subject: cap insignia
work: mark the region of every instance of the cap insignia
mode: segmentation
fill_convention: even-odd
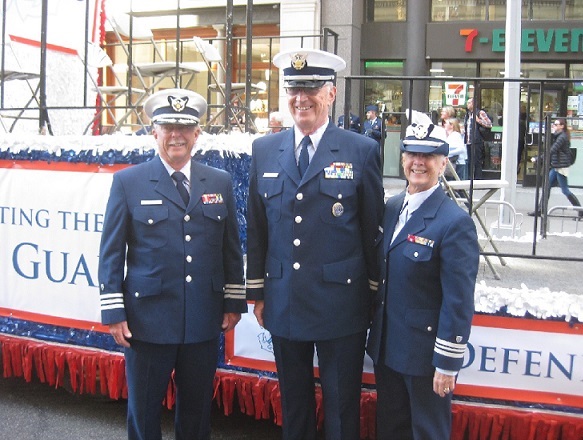
[[[295,70],[301,70],[305,68],[307,64],[306,59],[306,55],[304,54],[297,53],[292,56],[292,60],[291,65]]]
[[[168,96],[168,101],[173,110],[177,112],[182,112],[186,107],[187,101],[188,103],[189,98],[185,96],[184,97],[180,97]]]
[[[432,124],[428,126],[427,126],[420,124],[413,123],[411,126],[413,129],[414,136],[418,139],[425,139],[433,131],[434,125]]]

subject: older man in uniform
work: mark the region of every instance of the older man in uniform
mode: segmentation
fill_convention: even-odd
[[[282,399],[284,439],[311,440],[317,436],[313,361],[316,348],[323,395],[324,427],[326,439],[359,439],[359,407],[365,339],[370,320],[371,294],[377,287],[377,268],[374,249],[383,207],[383,193],[378,146],[373,140],[337,127],[329,118],[329,112],[336,96],[335,73],[345,67],[345,62],[335,55],[317,50],[300,49],[278,54],[273,62],[282,69],[290,112],[294,120],[293,129],[255,140],[253,145],[248,206],[247,298],[255,301],[254,313],[260,325],[271,332]]]
[[[213,381],[217,363],[220,333],[233,329],[246,309],[242,257],[232,182],[228,173],[194,162],[190,154],[201,130],[198,124],[208,105],[200,95],[188,90],[168,89],[154,94],[145,102],[145,111],[153,123],[153,135],[158,145],[159,156],[148,162],[119,171],[114,176],[105,216],[100,250],[99,273],[102,322],[108,326],[116,342],[124,347],[128,388],[128,439],[161,439],[160,420],[163,402],[173,369],[176,388],[175,430],[177,439],[209,440]]]

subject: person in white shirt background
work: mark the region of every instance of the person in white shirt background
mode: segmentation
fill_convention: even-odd
[[[467,151],[461,131],[461,127],[458,118],[449,118],[444,121],[444,127],[447,134],[447,141],[449,145],[449,159],[452,163],[458,176],[462,180],[467,180],[467,157],[468,159]]]

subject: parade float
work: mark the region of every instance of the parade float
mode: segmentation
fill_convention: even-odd
[[[0,282],[0,341],[4,377],[22,377],[27,381],[38,380],[54,387],[66,386],[78,393],[100,393],[115,399],[127,397],[123,354],[100,321],[97,269],[100,232],[113,172],[151,159],[157,152],[152,136],[51,136],[7,134],[0,138],[0,185],[2,189],[0,208],[0,262],[3,272]],[[467,353],[454,398],[454,438],[540,438],[583,439],[583,357],[577,348],[582,346],[583,301],[578,295],[542,290],[490,288],[483,282],[477,284],[475,298],[476,314]],[[258,419],[269,419],[281,424],[278,383],[269,333],[257,324],[252,313],[247,313],[234,331],[223,338],[215,385],[215,401],[227,414],[239,410]],[[239,133],[213,135],[203,132],[194,150],[194,159],[229,172],[233,178],[243,251],[246,243],[245,220],[251,145],[255,135]],[[362,438],[374,438],[375,394],[372,364],[367,357],[364,367],[361,404]],[[172,409],[174,402],[173,386],[170,382],[165,405]],[[316,383],[318,400],[322,396]]]
[[[19,377],[30,383],[34,379],[53,387],[66,387],[79,394],[102,394],[116,400],[127,396],[123,352],[100,322],[97,271],[101,230],[113,172],[153,159],[157,147],[152,137],[121,134],[94,136],[79,135],[95,115],[95,108],[80,108],[84,102],[95,102],[95,94],[88,93],[80,49],[67,46],[67,41],[83,40],[82,30],[66,25],[62,33],[53,30],[54,39],[48,47],[47,70],[55,74],[47,76],[48,104],[60,109],[49,110],[52,136],[34,134],[36,121],[20,121],[16,128],[0,135],[0,268],[0,363],[4,377]],[[466,357],[454,395],[452,439],[554,439],[579,440],[583,438],[583,328],[583,299],[574,294],[544,290],[490,288],[483,282],[476,285],[476,314]],[[247,313],[235,329],[222,339],[213,399],[226,415],[238,410],[250,416],[281,424],[279,389],[269,332],[259,326],[252,313]],[[229,172],[233,179],[243,251],[246,247],[246,201],[252,139],[257,135],[234,132],[218,135],[203,133],[194,148],[194,159]],[[10,34],[11,48],[25,70],[37,70],[38,38],[27,31],[41,28],[36,15],[32,24],[11,20],[13,27],[24,32]],[[374,439],[376,398],[371,360],[366,357],[363,375],[361,405],[361,439]],[[4,92],[4,104],[22,108],[37,91],[20,82]],[[171,409],[174,404],[174,386],[170,382],[164,405]],[[322,423],[321,393],[316,380],[318,419]],[[95,28],[103,30],[103,19],[94,18]],[[78,2],[66,2],[74,15]]]

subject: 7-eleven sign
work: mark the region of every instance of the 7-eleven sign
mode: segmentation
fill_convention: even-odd
[[[466,82],[445,82],[444,85],[445,105],[460,106],[464,105],[466,101],[467,97],[467,91],[468,87]]]

